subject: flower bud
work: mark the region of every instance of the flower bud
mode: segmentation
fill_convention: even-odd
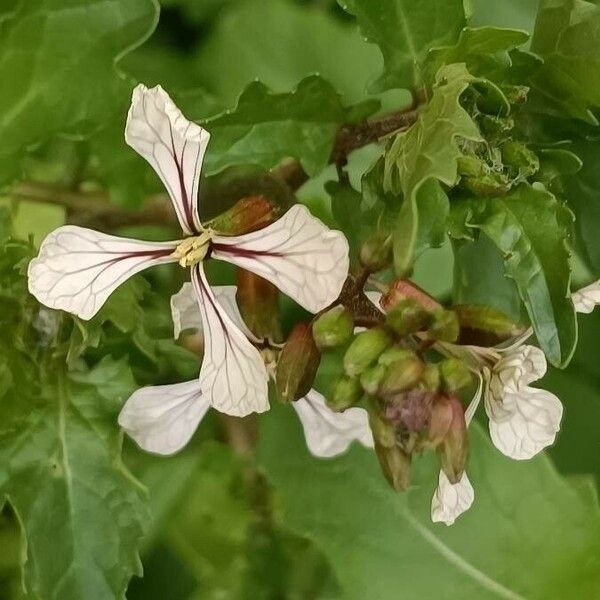
[[[400,346],[396,345],[387,349],[379,356],[378,360],[378,364],[386,366],[390,365],[398,360],[403,359],[409,357],[416,357],[415,353],[411,350],[407,348]]]
[[[386,373],[386,366],[379,363],[364,370],[360,377],[360,383],[365,393],[375,396]]]
[[[351,377],[359,375],[370,365],[375,362],[384,350],[391,345],[392,341],[389,333],[379,326],[358,334],[350,345],[344,356],[344,368],[346,373]]]
[[[359,380],[341,375],[335,382],[331,396],[327,399],[327,403],[330,408],[337,412],[341,412],[358,403],[362,396],[362,389]]]
[[[492,197],[506,195],[510,190],[510,184],[506,177],[501,173],[490,173],[477,177],[463,177],[461,180],[461,185],[478,197]]]
[[[306,395],[311,388],[320,362],[320,353],[312,337],[311,327],[305,323],[298,323],[290,334],[279,358],[276,371],[276,387],[282,399],[288,402],[296,400]]]
[[[463,474],[468,456],[468,437],[464,414],[464,409],[459,399],[452,394],[448,398],[452,414],[451,424],[442,443],[441,450],[441,458],[442,468],[451,483],[457,483]]]
[[[454,414],[451,402],[448,396],[438,396],[433,404],[430,416],[429,426],[427,434],[427,444],[435,449],[444,439],[448,433],[452,423]]]
[[[396,444],[396,431],[393,423],[386,419],[381,409],[380,402],[374,399],[369,399],[367,405],[369,420],[369,425],[371,429],[375,443],[380,446],[388,448],[393,448]]]
[[[382,397],[392,397],[399,393],[413,388],[419,381],[423,372],[424,364],[417,356],[401,359],[391,364],[387,369],[386,374],[380,386],[380,393]]]
[[[232,207],[211,221],[209,224],[212,229],[222,234],[231,235],[240,235],[254,231],[262,228],[273,222],[278,218],[280,210],[275,204],[263,196],[250,196],[240,200]]]
[[[532,175],[538,171],[540,166],[538,156],[530,150],[523,144],[517,141],[509,140],[502,145],[502,159],[505,165],[511,167],[517,171],[522,175],[527,177]]]
[[[388,482],[395,491],[406,491],[410,486],[410,467],[411,463],[410,456],[397,446],[390,448],[383,447],[375,443],[375,450],[382,470]]]
[[[459,319],[460,330],[459,343],[480,346],[493,346],[522,333],[525,329],[515,324],[502,312],[487,306],[467,305],[459,305],[451,307]]]
[[[387,292],[381,299],[380,303],[383,309],[387,312],[397,303],[401,300],[407,298],[411,298],[420,304],[424,310],[431,311],[441,306],[435,299],[415,284],[407,280],[400,279],[391,283]]]
[[[440,362],[439,368],[444,389],[449,392],[456,392],[472,383],[472,378],[470,372],[463,362],[456,358],[448,358]]]
[[[438,392],[441,382],[441,377],[438,365],[428,364],[424,368],[421,380],[424,387],[427,391],[434,392]]]
[[[352,336],[354,325],[352,313],[343,306],[338,305],[317,318],[313,324],[313,336],[317,346],[321,349],[334,348],[347,342]]]
[[[476,177],[486,174],[489,170],[489,169],[484,161],[472,155],[463,155],[457,159],[457,166],[459,175],[463,176]]]
[[[386,316],[386,324],[396,333],[402,337],[422,330],[426,328],[430,320],[430,316],[428,312],[424,310],[418,302],[410,298],[405,298],[398,301],[388,312]]]
[[[372,272],[380,271],[385,268],[391,263],[392,257],[392,238],[390,234],[377,233],[366,240],[362,245],[360,249],[360,261],[362,265]]]
[[[457,315],[452,311],[441,308],[439,308],[432,313],[433,323],[428,330],[428,336],[436,340],[453,343],[458,339],[459,332],[460,330]]]
[[[236,299],[242,317],[247,326],[258,338],[278,341],[282,340],[279,305],[279,291],[276,286],[259,276],[239,267],[236,271],[237,286]]]

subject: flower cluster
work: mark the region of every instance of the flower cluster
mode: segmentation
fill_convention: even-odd
[[[118,286],[131,276],[151,266],[173,262],[190,269],[191,280],[172,300],[175,335],[182,329],[195,328],[202,331],[204,339],[204,355],[198,380],[172,385],[144,388],[131,395],[120,414],[119,423],[143,449],[162,454],[174,453],[185,445],[210,406],[226,414],[241,416],[268,410],[268,367],[258,346],[260,342],[246,327],[239,313],[231,287],[210,288],[202,264],[209,259],[223,260],[261,276],[312,313],[325,308],[337,298],[348,273],[348,243],[341,232],[329,230],[303,206],[293,206],[277,221],[257,231],[237,236],[227,236],[202,225],[196,200],[202,162],[210,137],[207,131],[187,120],[160,86],[150,89],[140,84],[134,91],[125,131],[126,142],[149,162],[164,183],[172,202],[182,230],[182,239],[160,243],[121,238],[71,225],[58,228],[43,241],[38,256],[28,266],[29,291],[46,307],[65,310],[83,319],[91,319]],[[369,446],[372,442],[365,410],[355,409],[340,415],[328,409],[322,396],[312,389],[306,396],[293,404],[305,428],[309,449],[317,456],[331,456],[345,450],[354,438]]]

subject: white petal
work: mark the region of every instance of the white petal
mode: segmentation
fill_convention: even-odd
[[[179,291],[171,297],[171,309],[174,326],[174,337],[178,338],[182,330],[189,329],[195,329],[200,332],[202,331],[202,321],[197,297],[191,283],[186,282]],[[252,341],[256,342],[260,341],[249,329],[243,320],[237,304],[236,295],[237,288],[233,285],[215,286],[211,288],[216,299],[238,329]]]
[[[431,517],[433,522],[442,522],[448,525],[452,525],[458,517],[470,508],[474,500],[474,491],[465,471],[457,484],[452,484],[442,470],[440,470],[439,477],[438,486],[432,499],[431,508]]]
[[[335,456],[346,451],[354,439],[370,449],[374,444],[371,430],[369,426],[367,413],[364,409],[355,407],[347,409],[342,413],[333,412],[327,405],[323,396],[312,388],[306,396],[293,403],[295,409],[302,423],[308,448],[314,456],[326,458]]]
[[[134,90],[125,131],[126,142],[148,161],[160,177],[171,198],[183,231],[188,235],[200,231],[201,225],[198,213],[197,195],[200,173],[204,155],[210,138],[209,133],[196,124],[187,120],[165,91],[159,86],[150,89],[140,84]]]
[[[187,444],[210,405],[208,398],[202,395],[199,382],[196,380],[183,383],[142,388],[133,393],[123,407],[118,419],[119,424],[136,442],[144,450],[158,454],[167,455],[175,453]]]
[[[599,280],[577,291],[572,294],[572,299],[576,311],[580,313],[591,313],[596,305],[600,304],[600,280]]]
[[[202,391],[210,400],[212,406],[221,412],[236,416],[244,416],[254,412],[263,412],[269,409],[267,383],[268,377],[265,365],[260,353],[237,327],[218,301],[209,286],[201,265],[197,265],[192,272],[192,279],[195,290],[198,295],[204,334],[204,356],[200,372],[200,382]]]
[[[76,226],[63,226],[50,233],[42,243],[38,256],[29,263],[28,272],[29,290],[39,302],[51,308],[64,310],[87,320],[94,316],[114,290],[132,275],[150,266],[175,260],[171,256],[177,242],[154,243],[116,237]]]
[[[503,454],[518,460],[531,458],[548,446],[553,443],[560,426],[563,411],[561,401],[549,391],[527,387],[521,390],[513,392],[507,391],[502,398],[503,410],[501,418],[496,418],[496,413],[488,410],[490,435],[494,444]],[[486,410],[490,403],[486,402]]]
[[[349,262],[347,240],[341,232],[329,230],[321,221],[312,216],[306,207],[296,204],[276,222],[258,231],[235,237],[216,236],[213,240],[212,257],[226,261],[258,274],[269,281],[309,311],[317,312],[332,303],[338,296],[347,277]]]

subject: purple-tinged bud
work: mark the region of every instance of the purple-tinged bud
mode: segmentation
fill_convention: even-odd
[[[208,225],[214,230],[221,234],[230,235],[240,235],[261,229],[273,222],[278,218],[280,211],[279,207],[263,196],[249,196],[240,200],[232,207],[211,221]]]
[[[313,336],[317,345],[321,349],[325,349],[337,347],[348,342],[352,335],[354,328],[353,314],[342,305],[338,305],[318,317],[313,324]]]
[[[468,455],[468,436],[463,407],[457,396],[453,395],[448,396],[452,414],[451,424],[441,445],[441,458],[442,468],[451,483],[457,483],[464,472]]]
[[[409,298],[400,299],[386,314],[386,324],[397,334],[402,337],[422,330],[426,328],[430,321],[430,315],[416,300]]]
[[[438,363],[444,390],[451,393],[456,392],[468,386],[472,383],[472,377],[470,372],[466,365],[460,360],[456,358],[448,358]]]
[[[333,387],[332,393],[327,400],[328,407],[337,412],[342,412],[358,403],[362,396],[362,390],[359,380],[345,376],[341,376],[336,381]]]
[[[432,312],[432,323],[427,331],[428,337],[435,340],[453,343],[458,339],[460,329],[457,315],[453,312],[443,308],[439,308]]]
[[[278,341],[282,340],[279,305],[279,291],[276,286],[259,276],[244,269],[236,269],[237,286],[236,299],[243,319],[247,326],[258,338]]]
[[[383,309],[387,312],[399,301],[406,298],[411,298],[420,304],[423,309],[430,311],[442,307],[435,299],[415,284],[407,280],[401,279],[391,283],[387,292],[381,299],[380,303]]]
[[[392,342],[390,334],[384,329],[380,327],[377,327],[358,334],[350,345],[344,356],[344,369],[348,376],[353,377],[359,375],[369,366],[377,360],[384,350],[390,346]]]
[[[379,364],[366,368],[360,376],[360,383],[365,393],[371,395],[376,395],[379,389],[381,383],[386,373],[386,366]]]
[[[385,416],[399,428],[411,433],[420,433],[425,430],[429,422],[435,394],[421,389],[412,389],[408,391],[392,397],[386,405]]]
[[[383,398],[390,398],[400,393],[415,387],[419,382],[423,373],[424,368],[424,364],[417,356],[401,359],[393,363],[389,366],[380,387],[380,393]]]
[[[276,385],[279,395],[284,401],[291,402],[305,396],[311,388],[317,372],[321,356],[312,336],[311,327],[305,323],[298,323],[290,334],[279,358],[276,371]]]
[[[480,346],[493,346],[521,334],[525,329],[521,326],[517,325],[502,312],[490,307],[474,305],[457,305],[452,307],[453,312],[457,315],[460,327],[459,343]]]
[[[362,245],[360,249],[360,263],[371,272],[377,272],[389,266],[392,260],[392,236],[388,234],[377,233],[366,240]]]

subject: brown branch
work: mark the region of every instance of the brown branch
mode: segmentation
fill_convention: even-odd
[[[12,187],[9,194],[13,198],[57,205],[65,207],[69,214],[69,222],[108,230],[134,225],[178,225],[167,194],[157,194],[148,198],[141,210],[130,210],[119,207],[110,202],[108,194],[101,192],[78,192],[53,185],[31,182],[21,182]],[[222,207],[228,198],[233,202],[250,195],[276,196],[278,200],[289,201],[294,192],[308,180],[308,176],[298,161],[292,160],[266,173],[252,172],[232,181],[216,185],[206,182],[201,192],[202,202],[206,205],[216,204]],[[377,141],[393,132],[407,127],[416,121],[418,110],[412,107],[379,118],[342,126],[336,136],[329,161],[339,166],[345,164],[348,156],[352,151]]]

